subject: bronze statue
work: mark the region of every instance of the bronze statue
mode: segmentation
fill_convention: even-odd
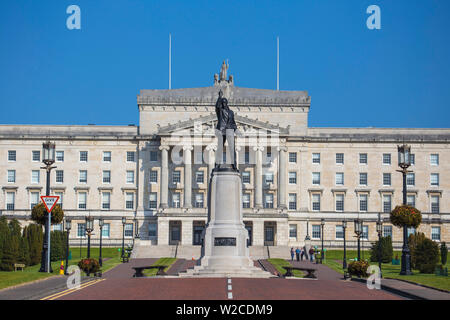
[[[229,152],[226,154],[231,156],[231,162],[227,156],[227,163],[231,163],[231,167],[235,170],[237,170],[236,166],[235,145],[235,132],[239,134],[234,118],[234,112],[230,109],[228,105],[228,101],[223,95],[222,89],[219,92],[219,96],[216,103],[217,125],[215,131],[218,138],[218,146],[217,150],[216,155],[215,167],[218,168],[223,161],[222,160],[223,149],[226,141],[228,141],[228,148]]]

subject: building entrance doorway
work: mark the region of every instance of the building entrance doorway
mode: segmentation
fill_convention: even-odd
[[[181,240],[181,221],[170,221],[169,226],[169,245],[173,245],[180,244]]]
[[[273,246],[275,245],[276,227],[276,223],[274,222],[265,222],[264,225],[264,245],[267,246]]]
[[[252,222],[244,222],[246,230],[248,231],[249,238],[247,244],[247,246],[252,246],[253,234],[252,236],[253,232],[253,226]]]
[[[203,232],[205,228],[205,223],[202,221],[194,221],[193,224],[193,245],[202,245],[202,242]]]

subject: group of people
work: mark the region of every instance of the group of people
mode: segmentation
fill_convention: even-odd
[[[307,261],[309,259],[312,263],[314,260],[315,249],[312,246],[308,251],[305,245],[304,247],[300,248],[297,247],[294,251],[294,249],[292,246],[290,251],[291,253],[291,261],[293,261],[295,256],[297,261],[303,261],[304,256]]]

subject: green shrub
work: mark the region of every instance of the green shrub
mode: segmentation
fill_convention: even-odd
[[[379,258],[378,258],[380,247],[381,245],[381,261],[384,263],[389,263],[392,261],[393,255],[393,251],[392,240],[390,236],[386,237],[382,237],[380,240],[382,241],[376,241],[376,242],[372,244],[372,247],[370,251],[370,261],[374,262],[378,262]]]
[[[19,244],[18,238],[9,230],[5,236],[4,241],[3,251],[3,255],[2,260],[0,264],[0,269],[4,271],[14,271],[14,264],[18,262]]]
[[[369,266],[369,263],[366,261],[362,260],[360,261],[355,261],[351,262],[348,266],[348,271],[350,275],[353,275],[359,277],[368,277],[367,270]]]
[[[417,246],[423,242],[426,238],[424,233],[414,233],[416,234],[411,234],[408,239],[409,249],[410,249],[411,261],[411,268],[416,269],[418,269],[416,261],[416,250]]]
[[[418,244],[415,249],[416,267],[421,273],[434,273],[436,266],[439,261],[439,248],[438,244],[430,239],[426,238]]]
[[[45,225],[48,214],[44,204],[41,202],[33,207],[31,216],[32,220],[41,225]],[[58,224],[62,222],[64,215],[64,213],[59,204],[56,204],[52,211],[51,216],[51,224]]]
[[[4,248],[4,244],[6,241],[6,236],[8,235],[9,231],[8,223],[6,218],[7,217],[3,216],[1,217],[0,218],[0,261],[2,260]]]
[[[34,265],[39,264],[41,260],[43,241],[43,233],[42,226],[37,224],[31,224],[24,228],[23,234],[28,243],[29,250],[30,254],[30,265]]]
[[[27,239],[24,237],[20,237],[19,250],[18,262],[27,266],[30,265],[30,254],[29,245]]]
[[[50,257],[51,261],[57,261],[61,260],[65,258],[66,250],[66,233],[62,231],[52,231],[50,236],[51,238],[51,245],[50,250],[51,252]]]
[[[446,265],[447,261],[448,248],[446,247],[446,243],[444,242],[442,242],[440,247],[441,259],[441,263],[444,267]]]

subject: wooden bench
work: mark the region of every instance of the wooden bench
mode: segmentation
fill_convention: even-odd
[[[22,272],[25,267],[25,264],[14,264],[14,268],[16,272],[18,268],[20,268]]]
[[[288,277],[293,276],[292,270],[296,270],[305,271],[307,272],[307,276],[306,274],[305,278],[310,278],[317,279],[317,276],[315,275],[316,269],[299,267],[287,267],[283,266],[284,269],[286,269],[286,273],[282,276],[284,277]]]
[[[134,273],[133,277],[144,277],[143,270],[148,269],[158,269],[156,275],[163,276],[168,274],[163,270],[169,266],[165,265],[160,265],[158,266],[151,266],[133,267],[134,271],[135,269],[135,275]]]

